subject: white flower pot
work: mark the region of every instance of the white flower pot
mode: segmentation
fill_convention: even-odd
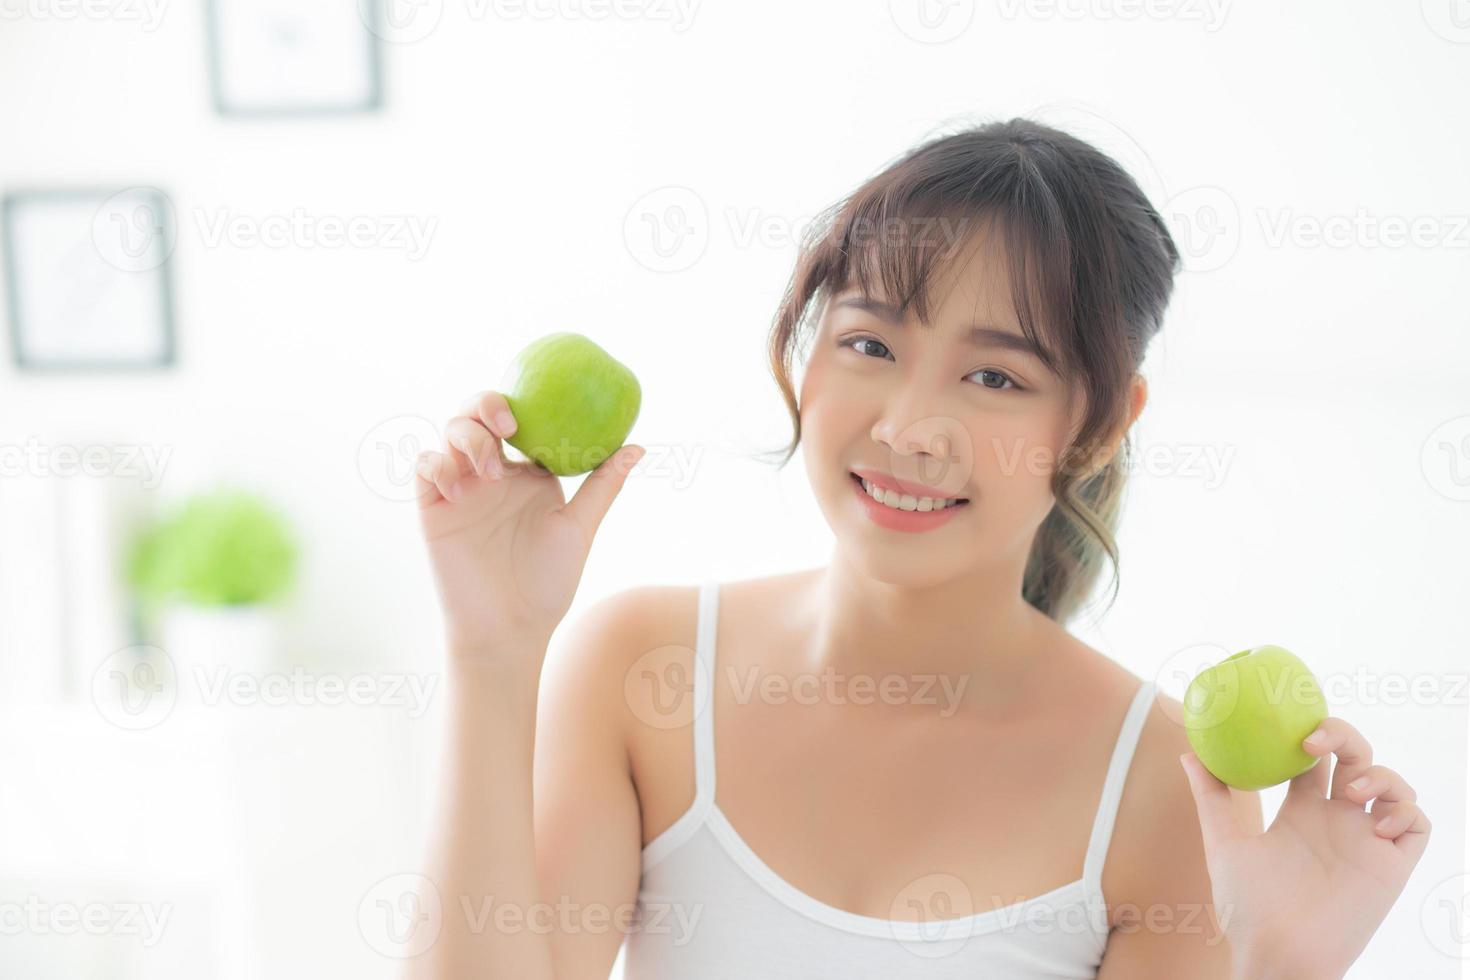
[[[179,703],[186,705],[212,704],[228,698],[228,679],[237,675],[248,675],[258,682],[263,675],[281,668],[281,616],[277,609],[264,605],[204,607],[173,605],[163,611],[159,624],[160,644],[169,656],[175,673]]]

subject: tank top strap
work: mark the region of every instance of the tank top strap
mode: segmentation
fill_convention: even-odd
[[[1141,732],[1155,699],[1155,681],[1146,681],[1138,689],[1124,718],[1113,751],[1095,816],[1084,864],[1083,877],[1092,895],[1101,896],[1101,876],[1112,835],[1124,786]]]
[[[715,668],[715,647],[719,597],[719,582],[714,580],[706,580],[700,583],[699,592],[692,684],[695,787],[694,809],[701,812],[709,807],[715,799],[716,773],[713,720]]]

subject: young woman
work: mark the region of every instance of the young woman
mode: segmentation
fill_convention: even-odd
[[[590,474],[570,502],[545,469],[504,458],[500,442],[516,430],[501,394],[481,392],[447,425],[445,449],[419,461],[422,522],[445,616],[452,679],[443,822],[435,836],[433,882],[443,913],[438,941],[412,963],[423,977],[605,978],[625,938],[627,980],[727,978],[1339,978],[1364,948],[1424,851],[1430,827],[1410,787],[1345,720],[1330,717],[1303,747],[1323,761],[1295,779],[1269,831],[1257,795],[1226,788],[1190,754],[1177,703],[1069,634],[1065,626],[1111,560],[1132,427],[1147,397],[1139,369],[1168,302],[1179,256],[1164,224],[1129,175],[1086,142],[1017,118],[928,141],[901,158],[828,212],[822,232],[806,243],[770,336],[771,365],[792,417],[808,474],[836,544],[827,566],[767,578],[624,590],[591,606],[565,633],[543,679],[547,643],[569,609],[595,532],[643,450],[629,445]]]

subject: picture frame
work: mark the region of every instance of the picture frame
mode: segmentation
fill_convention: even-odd
[[[176,346],[173,308],[172,257],[177,236],[176,218],[169,195],[156,187],[137,186],[124,188],[64,188],[11,191],[0,202],[0,237],[3,241],[9,339],[13,363],[21,371],[121,371],[167,369],[176,363]]]
[[[379,111],[383,103],[378,0],[205,0],[211,96],[215,112],[222,117],[275,117],[344,115]]]

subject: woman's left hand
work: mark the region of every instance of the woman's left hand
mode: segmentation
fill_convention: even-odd
[[[1268,964],[1283,977],[1341,978],[1364,948],[1397,899],[1426,847],[1432,824],[1416,804],[1416,791],[1394,770],[1372,763],[1372,747],[1361,733],[1340,718],[1328,717],[1301,746],[1320,761],[1290,781],[1286,798],[1270,827],[1260,835],[1246,831],[1239,823],[1228,786],[1211,774],[1192,751],[1181,755],[1198,810],[1216,913],[1232,951],[1251,963]]]

